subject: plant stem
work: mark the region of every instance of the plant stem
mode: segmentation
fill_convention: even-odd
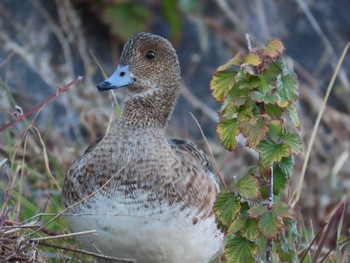
[[[268,206],[268,210],[270,210],[272,209],[274,204],[273,201],[273,177],[274,173],[273,168],[273,164],[270,169],[270,177],[268,181],[268,202],[269,202]],[[272,253],[272,240],[268,240],[267,242],[266,257],[266,263],[271,263],[272,261],[271,257]]]

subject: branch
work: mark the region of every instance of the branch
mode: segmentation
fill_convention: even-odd
[[[79,77],[69,83],[65,86],[61,88],[58,88],[56,92],[50,96],[47,100],[40,104],[36,106],[31,110],[28,112],[24,114],[19,116],[4,126],[0,127],[0,133],[2,132],[9,127],[10,127],[14,124],[30,115],[35,112],[39,111],[43,108],[54,99],[60,95],[62,93],[66,91],[71,87],[84,78],[80,76]]]

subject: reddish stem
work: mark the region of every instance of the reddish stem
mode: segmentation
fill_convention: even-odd
[[[34,107],[33,109],[26,113],[17,117],[13,120],[8,123],[4,126],[0,127],[0,133],[17,122],[25,118],[31,114],[42,109],[43,107],[49,103],[54,99],[60,95],[62,93],[66,91],[71,87],[81,80],[82,80],[82,77],[78,77],[78,78],[72,81],[65,86],[61,88],[58,88],[56,92],[50,96],[47,100],[40,104]]]

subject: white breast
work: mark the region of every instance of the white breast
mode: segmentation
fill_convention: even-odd
[[[166,204],[160,204],[159,206],[146,208],[134,199],[125,199],[125,196],[116,196],[109,198],[98,194],[92,197],[94,199],[89,206],[85,204],[75,208],[74,213],[68,212],[67,217],[74,231],[96,230],[98,235],[89,235],[81,236],[79,239],[89,251],[97,252],[99,250],[106,255],[124,258],[136,259],[138,263],[185,263],[189,262],[194,263],[206,263],[211,259],[220,248],[224,234],[217,230],[214,216],[203,219],[199,218],[196,212],[189,208],[181,211],[180,206],[176,207],[171,207]],[[138,200],[141,201],[144,195],[141,191],[138,195]]]

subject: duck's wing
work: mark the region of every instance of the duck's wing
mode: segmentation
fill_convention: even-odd
[[[86,155],[94,150],[99,144],[104,137],[105,136],[102,136],[100,137],[85,150],[82,156]]]
[[[86,167],[85,168],[86,157],[95,150],[97,146],[101,143],[103,137],[100,137],[85,150],[83,154],[76,159],[71,165],[66,174],[62,187],[63,190],[61,194],[61,198],[64,205],[67,207],[74,203],[78,202],[86,196],[85,190],[87,188],[85,186],[84,189],[77,190],[82,183],[81,182],[82,175],[84,175],[85,185],[89,185],[90,181],[92,177],[87,176]]]
[[[215,176],[212,171],[210,165],[210,164],[206,155],[201,149],[192,142],[187,140],[177,139],[168,139],[168,141],[173,151],[179,156],[185,159],[202,167],[206,174],[214,183],[217,189],[219,190],[219,186]]]

